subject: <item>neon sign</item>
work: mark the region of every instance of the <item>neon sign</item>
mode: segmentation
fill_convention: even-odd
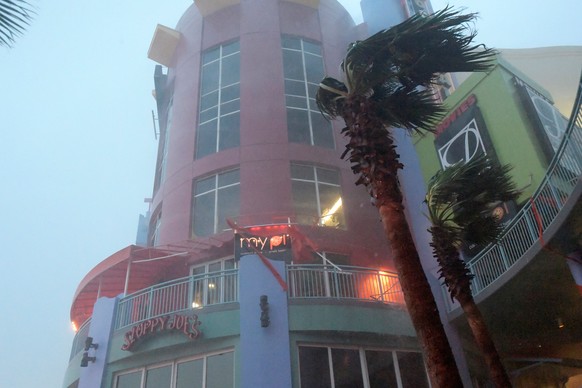
[[[235,234],[235,258],[238,259],[242,256],[259,252],[269,258],[277,260],[290,260],[291,239],[288,233],[280,233],[270,236],[249,235],[244,236],[240,234]]]
[[[458,118],[466,111],[478,101],[476,97],[473,93],[464,101],[436,127],[436,129],[434,134],[436,138],[443,132]]]
[[[190,339],[193,340],[197,339],[200,335],[200,331],[198,327],[202,324],[198,319],[197,315],[190,316],[174,314],[153,318],[142,322],[133,326],[129,331],[125,333],[124,339],[124,343],[121,348],[122,350],[131,351],[138,341],[153,334],[168,331],[177,331],[182,333]]]

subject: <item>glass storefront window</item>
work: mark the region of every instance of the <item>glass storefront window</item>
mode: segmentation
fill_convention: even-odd
[[[412,351],[372,350],[360,348],[345,348],[321,346],[298,346],[301,388],[327,388],[333,386],[337,388],[357,388],[361,387],[380,388],[396,388],[400,386],[404,388],[429,388],[428,379],[421,353]]]
[[[182,359],[169,364],[149,366],[138,370],[134,370],[130,372],[120,372],[114,379],[114,388],[230,388],[234,387],[234,350],[222,351],[224,352],[204,355],[194,359]]]

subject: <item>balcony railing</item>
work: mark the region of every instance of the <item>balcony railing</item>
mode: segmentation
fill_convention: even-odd
[[[357,267],[321,265],[291,265],[286,267],[289,290],[289,298],[293,299],[306,298],[320,298],[349,299],[381,302],[385,303],[404,304],[403,294],[396,274],[372,269]]]
[[[120,329],[155,317],[196,308],[238,301],[238,269],[228,270],[191,276],[161,283],[122,298],[119,302],[114,329]],[[373,301],[391,304],[404,304],[402,292],[396,274],[372,269],[345,266],[339,267],[320,265],[291,265],[286,267],[289,289],[289,298],[325,298]]]
[[[90,327],[91,319],[86,320],[79,328],[74,338],[70,356],[70,360],[83,350],[85,346],[85,341],[88,336]]]
[[[540,186],[530,201],[526,203],[503,233],[498,242],[489,246],[468,263],[468,267],[475,277],[472,286],[474,297],[494,283],[515,264],[530,250],[557,217],[578,183],[582,172],[582,112],[580,108],[582,97],[582,82],[577,95],[572,116],[562,142],[553,159]],[[449,298],[445,298],[449,303],[449,312],[459,306],[451,304]]]
[[[238,273],[237,269],[231,269],[186,277],[155,285],[122,298],[119,302],[116,319],[115,328],[119,329],[148,319],[167,314],[195,308],[201,308],[205,306],[234,302],[238,301]]]

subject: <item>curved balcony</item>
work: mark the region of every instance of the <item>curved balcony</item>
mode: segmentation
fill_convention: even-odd
[[[128,295],[119,301],[115,323],[115,329],[120,329],[158,316],[223,304],[238,302],[238,269],[232,269],[185,277],[158,284]],[[395,273],[360,267],[321,265],[287,265],[288,298],[292,299],[309,299],[350,300],[365,302],[374,302],[386,304],[405,305],[398,278]],[[86,322],[78,332],[74,341],[74,352],[80,346],[87,334],[83,328],[89,326]]]
[[[580,176],[582,172],[582,112],[580,108],[582,99],[582,82],[579,87],[573,110],[564,138],[549,167],[542,183],[530,201],[526,203],[503,233],[497,243],[488,246],[467,264],[474,277],[473,284],[473,293],[477,301],[481,301],[505,284],[524,268],[531,260],[543,250],[545,245],[558,231],[568,218],[578,201],[582,187]],[[457,312],[459,305],[449,301],[448,308],[450,312]]]

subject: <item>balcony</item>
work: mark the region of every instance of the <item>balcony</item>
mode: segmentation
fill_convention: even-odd
[[[116,312],[114,330],[120,330],[155,317],[192,310],[203,310],[208,307],[237,303],[239,289],[238,268],[185,277],[155,285],[128,295],[119,300]],[[396,273],[360,267],[321,265],[288,265],[286,269],[288,288],[288,297],[291,303],[298,300],[303,300],[325,304],[334,301],[348,301],[404,307],[404,299]],[[90,319],[81,326],[74,339],[71,358],[81,351],[90,326]]]
[[[546,244],[558,233],[576,207],[582,188],[580,177],[582,173],[582,112],[580,108],[582,100],[582,84],[581,82],[570,121],[562,142],[552,161],[540,186],[529,202],[525,204],[496,242],[487,247],[468,263],[469,269],[474,276],[473,286],[473,295],[478,301],[484,299],[508,281],[546,248]],[[458,310],[459,306],[454,303],[448,303],[449,313]]]

